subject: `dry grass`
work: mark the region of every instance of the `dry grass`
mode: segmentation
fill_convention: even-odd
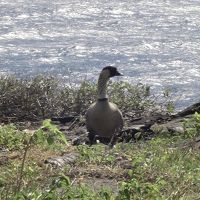
[[[89,105],[96,100],[97,89],[96,84],[85,82],[74,88],[70,86],[61,84],[61,83],[57,78],[38,76],[31,79],[19,79],[9,76],[2,76],[0,79],[0,121],[6,122],[27,121],[36,121],[57,116],[76,115],[84,114]],[[115,83],[110,83],[108,87],[108,91],[111,101],[117,104],[124,114],[125,112],[136,110],[141,112],[148,109],[161,109],[164,104],[165,111],[167,108],[167,101],[161,106],[156,103],[156,99],[150,92],[150,87],[140,84],[134,85],[124,82],[119,82]]]

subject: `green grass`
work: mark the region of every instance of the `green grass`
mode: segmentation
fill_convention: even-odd
[[[139,144],[134,147],[133,153],[135,154],[132,159],[133,166],[133,170],[129,172],[131,176],[131,180],[123,182],[121,185],[122,186],[120,192],[119,199],[134,199],[195,199],[199,198],[200,174],[200,159],[199,152],[196,152],[189,148],[185,149],[179,147],[179,144],[182,138],[156,138],[144,145],[140,146]]]
[[[38,137],[32,136],[34,139],[28,149],[22,174],[21,174],[23,151],[26,147],[27,136],[13,126],[8,125],[0,127],[1,133],[7,132],[8,134],[4,136],[5,140],[0,140],[0,146],[9,148],[8,158],[9,162],[1,165],[0,172],[0,199],[92,199],[120,200],[133,199],[170,199],[181,199],[185,200],[192,199],[199,199],[200,189],[200,157],[199,150],[193,149],[191,145],[183,145],[186,139],[192,139],[191,134],[187,134],[187,129],[185,134],[173,136],[163,134],[149,141],[139,141],[136,143],[119,143],[112,149],[108,149],[105,145],[99,144],[90,147],[86,145],[82,145],[75,147],[62,143],[62,137],[55,127],[48,122],[50,121],[45,121],[43,127],[34,133]],[[78,156],[73,166],[67,166],[62,169],[53,169],[49,166],[43,163],[44,159],[54,155],[59,155],[61,150],[68,152],[76,152]],[[110,185],[96,189],[88,182],[93,177],[94,182],[98,180],[116,180],[118,184],[118,188]],[[199,135],[199,113],[194,115],[193,125],[190,126],[189,132],[193,126],[193,137]],[[21,152],[21,156],[14,159],[9,159],[12,153]],[[126,162],[129,162],[130,168],[124,168],[122,164]],[[21,175],[22,181],[19,189],[17,181]],[[13,138],[16,138],[16,147],[14,147]],[[53,136],[53,141],[49,140],[49,136]],[[61,145],[52,145],[55,141]],[[13,135],[12,139],[9,135]]]

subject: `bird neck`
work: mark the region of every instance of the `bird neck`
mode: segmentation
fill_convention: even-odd
[[[107,96],[107,83],[109,79],[109,77],[104,76],[106,75],[100,74],[98,82],[98,99],[100,100],[109,98]]]

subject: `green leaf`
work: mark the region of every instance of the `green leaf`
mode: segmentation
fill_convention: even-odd
[[[59,136],[60,141],[66,144],[67,144],[67,141],[65,136],[62,132]]]
[[[47,138],[47,142],[50,146],[51,145],[54,143],[54,136],[53,138],[50,134]]]

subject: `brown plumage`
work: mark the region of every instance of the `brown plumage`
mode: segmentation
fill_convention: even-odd
[[[117,71],[118,70],[114,67],[109,66],[104,68],[100,74],[98,82],[98,100],[90,106],[86,114],[86,125],[87,129],[90,134],[90,136],[98,136],[108,138],[112,138],[113,134],[120,131],[122,129],[123,125],[123,119],[121,111],[118,108],[116,104],[109,102],[109,101],[106,94],[106,89],[107,83],[110,77],[116,76],[120,76],[121,74]]]

